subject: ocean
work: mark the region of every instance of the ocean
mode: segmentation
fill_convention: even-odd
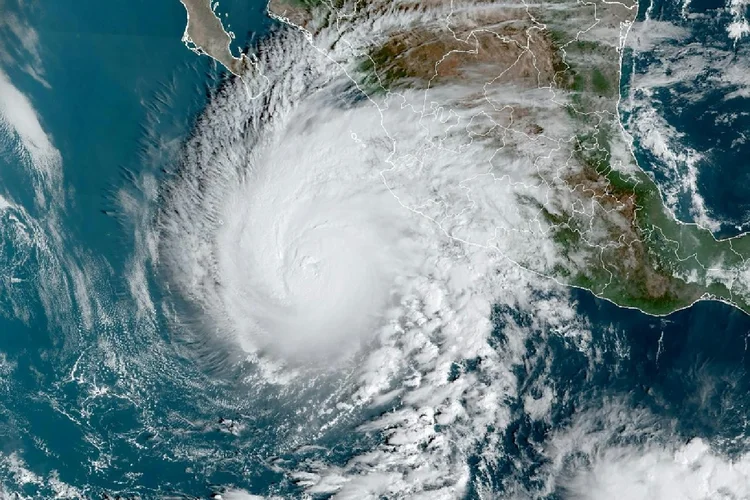
[[[154,213],[140,208],[159,201],[159,182],[178,173],[175,165],[205,106],[226,85],[227,73],[207,57],[191,53],[181,41],[186,13],[179,1],[100,2],[60,0],[42,7],[6,2],[0,8],[15,15],[40,55],[34,71],[9,63],[2,66],[12,84],[27,97],[60,156],[62,177],[58,185],[35,174],[20,160],[13,142],[0,143],[0,192],[14,207],[3,209],[0,344],[0,498],[203,498],[230,491],[286,497],[301,496],[320,463],[343,470],[347,463],[374,450],[384,434],[365,424],[406,404],[399,394],[328,424],[308,417],[316,404],[333,404],[325,390],[354,378],[351,372],[307,381],[305,388],[255,383],[253,373],[213,370],[214,359],[190,353],[207,351],[207,342],[174,333],[178,311],[157,299],[170,293],[157,264],[136,275],[132,255],[152,244],[138,232]],[[748,341],[750,317],[720,302],[702,302],[665,317],[654,317],[595,298],[585,290],[566,291],[573,313],[561,324],[539,324],[531,313],[497,305],[493,311],[490,345],[507,364],[509,391],[501,397],[506,427],[484,429],[493,439],[477,445],[467,457],[470,499],[498,495],[553,499],[575,498],[577,469],[597,471],[601,462],[637,470],[643,462],[671,478],[675,453],[691,443],[711,448],[690,463],[699,470],[708,455],[719,468],[748,456]],[[727,40],[724,4],[695,1],[689,4],[641,3],[638,23],[649,28],[625,56],[621,112],[641,166],[655,176],[677,218],[709,225],[718,236],[731,236],[746,228],[750,179],[746,165],[750,145],[743,138],[750,121],[750,98],[739,76],[726,76],[745,52],[746,40]],[[274,30],[263,2],[222,1],[216,9],[236,36],[234,51],[250,46]],[[478,386],[491,387],[482,357],[452,363],[448,380],[475,375]],[[535,291],[534,299],[557,307],[553,297]],[[150,299],[139,297],[133,283],[152,289]],[[663,141],[649,142],[655,132]]]

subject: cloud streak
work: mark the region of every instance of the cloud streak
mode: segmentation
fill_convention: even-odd
[[[41,125],[39,116],[28,97],[16,88],[10,80],[7,74],[0,69],[0,128],[13,139],[15,139],[16,151],[21,159],[31,168],[37,182],[36,190],[37,202],[44,206],[46,198],[45,192],[51,193],[53,197],[57,197],[57,201],[61,201],[62,161],[60,154]]]

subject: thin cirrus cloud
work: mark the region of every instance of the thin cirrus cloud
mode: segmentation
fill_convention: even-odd
[[[25,18],[20,9],[14,10],[0,0],[0,43],[0,64],[7,67],[17,67],[29,75],[46,88],[52,88],[45,77],[45,72],[41,55],[40,37],[37,31]]]
[[[0,70],[0,126],[4,131],[17,139],[14,145],[19,155],[30,163],[36,175],[46,187],[54,187],[60,179],[60,154],[41,125],[39,116],[28,97],[13,85],[6,73]]]

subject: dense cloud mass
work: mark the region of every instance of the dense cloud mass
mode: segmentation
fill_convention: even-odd
[[[501,490],[510,498],[541,498],[555,493],[565,498],[641,497],[670,498],[678,481],[717,472],[715,482],[701,490],[704,496],[735,486],[731,465],[697,441],[683,450],[654,417],[645,416],[626,438],[653,436],[654,445],[635,446],[601,430],[601,422],[628,414],[597,402],[575,422],[536,443],[536,451],[513,454],[505,444],[518,425],[552,425],[553,408],[571,398],[552,378],[543,345],[559,341],[594,367],[597,354],[591,346],[591,325],[578,314],[566,289],[519,266],[511,256],[522,253],[549,267],[560,257],[550,236],[529,224],[528,200],[549,196],[518,151],[506,151],[480,136],[483,115],[474,107],[475,89],[458,82],[424,91],[406,89],[383,96],[364,93],[347,63],[360,33],[370,24],[349,26],[345,43],[334,44],[335,33],[322,30],[309,40],[295,28],[280,29],[260,47],[259,74],[227,83],[213,98],[183,152],[180,168],[161,190],[160,208],[146,241],[165,281],[187,304],[173,305],[177,327],[205,349],[225,352],[209,362],[239,365],[244,386],[253,394],[271,388],[284,403],[298,407],[282,450],[292,450],[353,426],[361,436],[378,436],[357,455],[337,462],[318,455],[276,467],[308,494],[335,494],[337,498],[456,498],[468,493],[489,498]],[[488,90],[481,98],[503,100],[502,88]],[[566,126],[551,115],[547,128],[559,132]],[[402,22],[397,14],[380,20],[381,26]],[[231,490],[226,498],[254,498],[240,490]],[[620,468],[628,466],[630,477],[621,477]]]
[[[471,207],[465,180],[485,172],[493,151],[479,146],[458,153],[467,132],[442,136],[440,147],[434,147],[437,133],[428,129],[433,122],[440,133],[447,128],[440,113],[419,111],[403,103],[418,95],[392,96],[384,105],[364,98],[338,67],[306,44],[297,34],[281,34],[284,47],[300,57],[290,58],[268,52],[264,75],[273,83],[259,99],[247,99],[242,81],[225,88],[199,123],[197,136],[188,147],[184,167],[169,190],[168,205],[160,218],[163,255],[170,277],[219,326],[220,334],[232,337],[249,353],[266,351],[284,358],[305,352],[340,350],[352,341],[368,341],[378,329],[404,315],[408,299],[412,295],[435,313],[453,293],[431,289],[445,287],[429,281],[453,280],[460,291],[494,267],[505,264],[497,247],[518,244],[510,238],[492,242],[496,223],[516,225],[519,216],[509,193],[506,203]],[[468,254],[483,255],[468,275],[453,261]],[[468,97],[468,91],[457,86],[441,98],[457,101]],[[445,201],[417,204],[431,199],[434,192]],[[431,154],[418,161],[417,153],[429,149]],[[458,228],[462,238],[447,236]],[[490,310],[484,304],[482,314],[486,320]]]
[[[504,426],[507,411],[501,401],[515,389],[508,363],[500,359],[516,354],[495,352],[488,343],[493,305],[497,300],[538,308],[523,272],[489,245],[472,244],[447,236],[439,222],[463,226],[466,239],[486,243],[488,223],[476,216],[486,208],[451,214],[449,202],[413,209],[406,204],[443,187],[448,191],[472,174],[487,170],[480,160],[492,154],[481,147],[452,156],[448,142],[466,137],[444,137],[446,152],[456,163],[434,158],[420,168],[431,171],[428,184],[416,179],[420,167],[395,168],[394,148],[409,154],[431,146],[429,125],[442,117],[418,112],[394,99],[385,109],[362,97],[338,67],[307,44],[301,36],[291,33],[278,33],[276,44],[266,49],[263,70],[271,85],[259,99],[249,100],[242,81],[226,86],[211,104],[187,150],[183,167],[170,186],[158,225],[159,253],[169,279],[195,305],[197,324],[203,335],[216,336],[233,353],[241,352],[261,368],[258,383],[287,384],[289,394],[301,394],[302,376],[339,369],[349,373],[345,389],[317,411],[331,414],[326,427],[374,406],[399,402],[398,410],[368,423],[361,429],[387,433],[387,442],[367,456],[357,457],[343,468],[315,461],[294,475],[311,492],[338,491],[358,496],[366,492],[410,494],[433,489],[449,497],[465,488],[469,474],[461,454],[487,437],[487,426]],[[483,356],[482,372],[449,379],[452,364]],[[564,308],[545,311],[551,322],[560,322],[559,315],[574,316]],[[467,96],[457,87],[444,97],[457,100]],[[502,221],[508,208],[498,203],[496,220]],[[436,432],[436,425],[452,431]]]
[[[248,73],[226,78],[203,99],[204,67],[193,67],[201,113],[188,139],[165,123],[181,103],[166,84],[150,108],[138,168],[122,170],[126,186],[117,185],[104,212],[132,237],[134,252],[123,257],[112,234],[101,235],[117,258],[101,257],[62,222],[76,198],[64,176],[63,146],[11,74],[0,70],[0,149],[18,156],[25,189],[0,196],[3,240],[0,312],[27,324],[44,315],[51,338],[12,339],[22,356],[0,355],[1,413],[33,455],[13,450],[0,454],[0,498],[17,498],[17,490],[64,498],[222,495],[224,499],[293,498],[553,499],[747,499],[750,469],[746,440],[747,337],[728,305],[701,303],[664,319],[626,310],[555,280],[603,292],[626,281],[669,301],[669,275],[643,273],[651,247],[630,240],[636,211],[627,187],[612,185],[609,169],[639,174],[630,145],[652,160],[663,196],[674,213],[715,230],[727,225],[701,188],[699,165],[713,154],[684,143],[685,136],[654,99],[700,74],[702,87],[718,87],[727,101],[747,97],[747,77],[733,50],[709,50],[695,43],[690,23],[657,21],[648,7],[631,31],[638,6],[625,2],[528,4],[454,1],[338,4],[340,11],[307,12],[294,2],[270,4],[292,10],[258,45]],[[0,35],[18,40],[34,64],[17,68],[44,87],[47,79],[33,28],[12,17],[0,22]],[[745,40],[745,3],[734,1],[723,9],[733,43]],[[627,103],[618,104],[619,67],[626,44],[631,65]],[[57,422],[81,443],[70,456],[68,442],[37,439],[41,426],[57,435]],[[742,265],[723,274],[733,294],[743,286]],[[738,124],[743,117],[722,113],[714,123]],[[80,476],[67,468],[80,457]],[[654,66],[651,53],[668,50]],[[2,64],[15,54],[0,48]],[[619,111],[631,136],[622,135]],[[640,252],[610,252],[621,245]]]
[[[37,31],[18,16],[0,16],[0,40],[16,42],[0,49],[0,154],[11,156],[20,188],[0,190],[0,313],[14,321],[0,353],[0,413],[7,446],[0,454],[0,498],[29,498],[309,498],[656,499],[738,499],[750,496],[745,412],[747,338],[728,305],[715,315],[705,302],[664,320],[622,308],[559,282],[603,262],[603,248],[623,245],[635,208],[582,154],[607,143],[609,167],[636,172],[629,145],[635,144],[668,167],[661,186],[670,207],[713,229],[722,225],[701,192],[697,166],[708,155],[681,143],[684,136],[651,100],[705,66],[706,86],[721,82],[728,101],[747,95],[747,77],[731,52],[719,51],[713,65],[678,48],[688,28],[649,20],[632,30],[633,98],[618,109],[614,70],[637,6],[618,2],[539,4],[454,1],[341,4],[340,12],[293,11],[254,47],[258,57],[241,77],[229,76],[203,94],[207,67],[191,61],[190,105],[201,110],[188,138],[175,77],[149,103],[137,168],[122,167],[96,224],[86,217],[97,203],[75,206],[92,193],[88,170],[71,181],[69,136],[50,122],[53,111],[19,83],[19,74],[45,89],[60,81],[44,69]],[[633,265],[616,277],[606,266],[593,278],[602,290],[642,271],[644,253],[609,255]],[[573,111],[575,78],[564,74],[563,45],[580,77],[590,66],[587,112]],[[738,42],[745,36],[743,1],[727,5]],[[637,72],[650,50],[674,49],[660,67]],[[632,136],[629,144],[615,118],[622,109]],[[147,100],[139,86],[134,95],[139,106]],[[725,280],[742,282],[736,269]],[[727,114],[715,123],[741,119]]]
[[[378,160],[384,149],[366,135],[368,130],[378,130],[377,115],[373,110],[331,110],[323,96],[311,98],[301,106],[267,125],[272,131],[234,161],[209,165],[223,177],[217,191],[204,194],[214,206],[211,247],[198,247],[188,272],[210,274],[214,279],[199,300],[208,300],[218,321],[233,333],[246,350],[270,349],[278,354],[327,354],[369,335],[381,324],[389,302],[398,301],[398,281],[409,283],[431,251],[423,242],[434,240],[434,234],[427,235],[418,217],[403,209],[387,189],[379,175]],[[355,128],[362,131],[357,141],[351,139]],[[197,267],[209,262],[214,268]],[[284,126],[283,131],[273,130],[275,126]]]

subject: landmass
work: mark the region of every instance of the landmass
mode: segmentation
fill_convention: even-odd
[[[499,158],[527,163],[535,182],[512,182],[512,175],[493,163],[489,185],[467,188],[473,195],[511,186],[516,201],[523,207],[523,224],[499,224],[495,229],[495,237],[512,234],[552,240],[557,250],[554,258],[544,260],[522,248],[504,255],[526,269],[571,286],[584,288],[621,306],[634,307],[651,314],[665,315],[704,299],[722,300],[750,313],[750,234],[718,241],[707,228],[677,220],[666,207],[656,182],[636,162],[629,138],[621,126],[618,109],[625,42],[638,10],[635,0],[578,2],[554,1],[532,5],[523,0],[495,5],[491,3],[430,0],[431,10],[448,12],[438,23],[416,17],[414,24],[373,34],[372,42],[360,53],[355,79],[359,88],[370,96],[398,95],[399,89],[423,89],[427,94],[445,84],[476,85],[477,96],[483,96],[483,106],[467,127],[471,141],[495,141]],[[238,76],[249,65],[246,56],[236,57],[230,51],[231,38],[212,9],[210,0],[181,0],[189,15],[184,42],[198,54],[208,54]],[[380,14],[377,1],[348,4],[341,0],[331,3],[314,0],[270,0],[268,14],[311,35],[349,16]],[[388,9],[419,12],[419,4],[405,1]],[[460,228],[446,229],[447,233],[461,240]]]
[[[220,63],[235,75],[240,76],[250,67],[250,60],[243,54],[236,58],[231,51],[232,35],[225,30],[220,19],[213,11],[211,0],[180,0],[187,12],[187,24],[182,40],[189,49],[200,55],[206,54]]]
[[[619,120],[620,81],[625,42],[638,10],[635,0],[531,3],[521,0],[495,5],[491,3],[430,0],[430,7],[447,13],[442,19],[430,22],[429,16],[415,16],[415,23],[372,34],[372,42],[361,54],[356,83],[369,95],[395,96],[403,89],[424,89],[427,104],[437,88],[454,84],[474,85],[483,105],[466,128],[473,141],[497,142],[497,158],[526,162],[535,182],[513,182],[513,172],[505,171],[494,161],[487,184],[475,187],[469,178],[464,186],[476,200],[485,190],[491,203],[493,189],[508,188],[523,207],[522,224],[498,224],[494,236],[517,234],[552,239],[557,250],[554,259],[542,259],[523,248],[505,255],[522,267],[568,285],[584,288],[619,305],[637,308],[650,314],[665,315],[704,299],[724,300],[750,313],[750,234],[718,241],[708,229],[677,220],[665,205],[655,181],[636,163],[631,143]],[[394,10],[420,12],[420,5],[406,1],[379,9],[379,2],[356,3],[291,0],[270,0],[269,14],[311,34],[344,18]],[[446,232],[458,239],[463,238],[461,231],[446,224]],[[439,198],[409,205],[416,211]],[[464,106],[480,108],[475,101]]]

